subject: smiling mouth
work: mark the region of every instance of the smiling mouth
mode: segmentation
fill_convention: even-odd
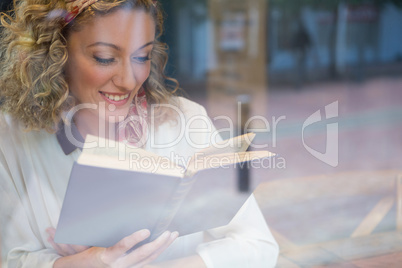
[[[124,100],[128,98],[130,94],[128,93],[124,95],[112,94],[110,94],[99,91],[101,94],[110,100],[115,101],[120,101]]]

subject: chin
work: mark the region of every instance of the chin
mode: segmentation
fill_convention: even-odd
[[[104,118],[103,118],[105,122],[112,123],[118,123],[124,121],[128,114],[128,109],[124,111],[114,112],[112,112],[106,113]]]

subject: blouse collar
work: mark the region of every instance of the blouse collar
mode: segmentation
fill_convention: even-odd
[[[70,126],[66,126],[63,121],[62,119],[60,125],[59,123],[59,128],[56,134],[57,138],[58,141],[65,155],[69,155],[70,154],[77,149],[83,150],[82,149],[85,141],[81,134],[79,132],[73,121]]]

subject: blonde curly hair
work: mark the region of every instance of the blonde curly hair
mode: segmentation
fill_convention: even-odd
[[[75,103],[74,98],[69,95],[69,86],[65,79],[64,70],[68,57],[66,44],[68,35],[71,31],[79,31],[82,25],[96,16],[101,16],[122,8],[141,9],[152,15],[156,23],[156,38],[152,54],[150,75],[143,85],[146,93],[147,101],[152,104],[167,103],[171,102],[171,98],[178,88],[178,84],[175,79],[168,77],[164,74],[167,61],[167,45],[158,41],[163,31],[163,14],[158,5],[154,5],[151,0],[100,0],[88,7],[67,25],[62,14],[66,9],[65,1],[55,0],[14,0],[14,10],[8,14],[3,13],[0,18],[2,27],[0,39],[0,110],[18,120],[25,126],[26,130],[39,130],[44,129],[50,132],[56,131],[61,118],[62,112],[71,109]]]

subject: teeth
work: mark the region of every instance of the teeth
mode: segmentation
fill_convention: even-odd
[[[129,97],[129,94],[123,95],[124,96],[117,95],[113,95],[105,93],[104,92],[104,96],[105,96],[111,100],[116,101],[118,101],[126,99]]]

